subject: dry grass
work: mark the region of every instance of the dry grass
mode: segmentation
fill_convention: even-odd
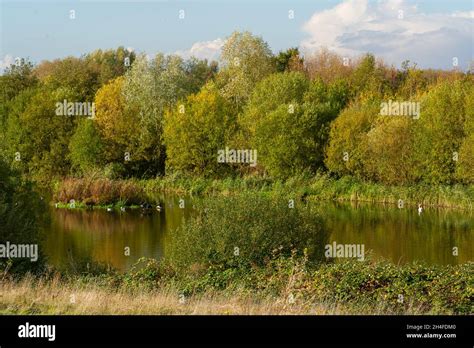
[[[198,315],[212,314],[225,315],[249,315],[314,314],[343,314],[338,306],[298,304],[298,300],[291,304],[285,299],[271,299],[258,301],[249,296],[212,293],[206,293],[198,297],[194,296],[183,300],[179,293],[171,289],[147,290],[142,289],[135,291],[116,289],[108,289],[91,284],[85,285],[76,285],[62,282],[57,279],[47,282],[43,280],[37,281],[30,277],[26,277],[19,281],[3,281],[0,285],[0,314],[65,314],[82,315],[95,314],[103,315],[110,314],[123,315],[127,314]]]
[[[72,178],[67,178],[60,182],[53,198],[56,202],[61,202],[66,203],[73,199],[77,202],[82,202],[88,204],[99,205],[114,204],[120,201],[129,204],[140,204],[143,200],[144,195],[141,187],[133,180],[112,180],[100,178],[99,179],[91,178],[78,179]]]

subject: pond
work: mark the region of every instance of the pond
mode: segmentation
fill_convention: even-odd
[[[473,212],[427,208],[419,215],[415,207],[399,209],[393,205],[345,204],[330,202],[312,203],[311,208],[317,210],[324,222],[323,227],[329,236],[329,243],[346,244],[364,244],[366,252],[370,250],[375,257],[381,257],[397,264],[418,261],[428,264],[460,264],[473,261],[474,218]],[[141,209],[109,212],[102,209],[86,210],[50,209],[51,219],[45,229],[46,236],[43,247],[49,263],[60,268],[74,267],[78,263],[100,263],[124,272],[141,257],[149,257],[159,259],[165,255],[167,242],[175,229],[192,216],[193,212],[192,198],[170,196],[159,198],[164,209],[160,213],[154,209],[144,213]],[[180,199],[184,200],[184,208],[180,207]],[[457,248],[457,255],[453,255],[453,248]]]

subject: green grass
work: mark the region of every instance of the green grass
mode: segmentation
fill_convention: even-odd
[[[81,206],[82,203],[105,207],[116,206],[136,206],[145,200],[147,196],[159,193],[184,194],[200,196],[221,195],[225,196],[253,192],[269,195],[284,195],[290,199],[301,199],[319,201],[354,201],[374,203],[398,204],[401,199],[404,205],[419,205],[472,210],[474,206],[474,185],[433,185],[419,184],[407,186],[390,186],[364,181],[351,177],[344,177],[336,179],[326,175],[307,176],[307,175],[296,176],[285,181],[253,176],[219,179],[172,175],[154,179],[140,180],[135,179],[121,180],[110,180],[66,179],[56,184],[54,188],[53,199],[65,208],[70,199],[76,200],[76,206]]]
[[[363,181],[352,177],[332,178],[326,175],[308,176],[301,175],[284,181],[258,177],[227,179],[211,179],[174,176],[164,177],[140,182],[145,192],[156,192],[161,191],[180,194],[184,193],[198,195],[221,195],[238,194],[244,192],[259,192],[267,194],[283,194],[291,198],[298,199],[303,197],[309,200],[320,200],[355,201],[375,203],[397,204],[401,199],[404,205],[414,205],[421,204],[428,206],[467,209],[472,210],[474,206],[474,185],[439,185],[435,186],[420,184],[405,186],[389,186]]]

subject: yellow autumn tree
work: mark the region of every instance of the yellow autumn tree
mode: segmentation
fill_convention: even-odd
[[[107,162],[122,162],[125,158],[125,154],[129,153],[131,159],[137,159],[137,156],[141,156],[136,150],[138,149],[140,132],[139,125],[140,124],[137,115],[127,108],[122,90],[124,79],[122,76],[113,80],[98,90],[95,99],[95,104],[96,110],[94,120],[105,142],[105,153]]]
[[[213,83],[208,83],[199,93],[189,96],[184,102],[180,102],[165,114],[164,131],[164,138],[167,154],[167,170],[183,171],[189,173],[214,177],[231,171],[230,166],[225,163],[218,163],[218,151],[229,145],[236,126],[236,116],[228,102],[221,96]]]

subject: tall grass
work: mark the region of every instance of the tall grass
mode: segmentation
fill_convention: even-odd
[[[395,204],[402,200],[404,205],[418,205],[465,209],[472,210],[474,206],[474,185],[435,185],[418,184],[407,186],[390,186],[364,181],[351,177],[333,178],[327,175],[318,175],[314,176],[302,175],[290,178],[285,181],[256,176],[215,179],[174,175],[145,180],[130,179],[124,180],[95,179],[85,178],[81,179],[67,178],[58,183],[54,188],[54,199],[59,202],[67,203],[70,199],[87,204],[100,205],[116,203],[120,201],[130,204],[137,204],[143,202],[145,195],[159,192],[205,196],[214,195],[234,195],[243,193],[256,192],[268,195],[284,195],[291,199],[353,201]]]
[[[130,205],[139,204],[144,201],[144,192],[141,186],[134,180],[111,180],[109,179],[67,178],[58,183],[54,191],[53,199],[57,202],[67,203],[73,200],[88,205],[103,205],[114,204],[121,202],[126,205]]]
[[[77,275],[62,276],[58,275],[39,277],[26,276],[20,279],[7,278],[0,281],[0,314],[7,314],[449,314],[473,315],[472,263],[463,265],[442,267],[413,264],[398,266],[385,262],[367,260],[363,262],[351,260],[333,264],[308,265],[304,257],[291,256],[271,259],[263,266],[255,266],[243,273],[235,272],[235,265],[222,268],[218,274],[212,267],[192,273],[181,274],[167,265],[151,260],[144,260],[125,274]],[[75,302],[71,304],[71,294],[75,295]]]
[[[408,186],[390,186],[364,181],[351,177],[333,178],[327,175],[318,175],[314,176],[302,175],[293,177],[285,181],[259,177],[246,177],[228,178],[224,180],[183,177],[175,175],[149,180],[142,183],[145,190],[149,192],[162,191],[203,195],[212,195],[219,194],[228,195],[251,191],[272,194],[284,194],[289,197],[316,200],[358,201],[364,202],[397,204],[401,199],[404,205],[415,205],[419,204],[442,207],[467,209],[472,210],[474,206],[474,185],[436,185],[416,184]]]

